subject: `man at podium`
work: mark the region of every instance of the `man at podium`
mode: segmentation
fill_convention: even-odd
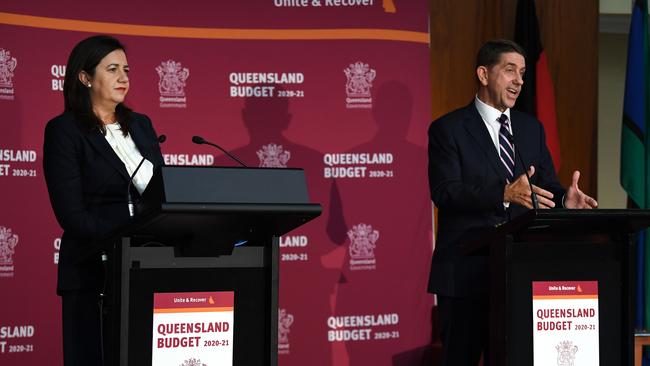
[[[439,227],[430,275],[429,292],[437,294],[439,308],[441,337],[444,350],[443,365],[477,365],[488,342],[488,256],[463,256],[460,246],[460,237],[470,230],[492,227],[519,215],[529,209],[547,209],[557,207],[588,209],[597,207],[597,202],[578,188],[579,171],[574,172],[571,186],[565,190],[558,182],[550,154],[546,145],[543,126],[536,118],[512,109],[522,88],[525,69],[525,51],[517,44],[508,40],[495,40],[485,43],[478,52],[476,62],[477,94],[467,106],[446,114],[432,123],[429,129],[428,168],[431,198],[439,210]]]

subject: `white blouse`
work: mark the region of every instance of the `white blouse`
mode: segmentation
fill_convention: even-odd
[[[105,137],[109,144],[120,159],[124,164],[130,177],[142,159],[142,156],[130,135],[124,136],[122,133],[120,123],[106,124],[106,133]],[[149,161],[145,159],[142,165],[133,179],[133,184],[140,194],[142,194],[149,182],[153,174],[153,164]]]

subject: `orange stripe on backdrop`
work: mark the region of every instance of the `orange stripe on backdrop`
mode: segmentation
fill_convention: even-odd
[[[154,313],[182,313],[203,312],[222,312],[233,311],[234,307],[214,307],[212,308],[209,307],[205,308],[174,308],[158,309],[154,309]]]
[[[378,40],[399,41],[429,44],[429,33],[401,30],[379,29],[250,29],[159,26],[113,23],[43,17],[0,12],[0,24],[60,30],[140,36],[206,39],[264,40],[329,40],[333,39],[346,40]]]
[[[567,296],[559,295],[555,295],[553,296],[533,296],[533,299],[538,300],[547,300],[566,299],[598,299],[598,295],[565,295]]]

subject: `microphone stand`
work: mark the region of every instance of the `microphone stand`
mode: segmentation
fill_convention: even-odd
[[[135,209],[132,197],[130,190],[135,176],[146,159],[143,157],[134,171],[130,177],[129,182],[127,186],[127,201],[130,219],[134,218],[135,214]]]
[[[135,215],[135,208],[134,204],[130,190],[133,184],[134,178],[146,159],[143,154],[143,156],[141,160],[134,171],[131,175],[127,187],[127,201],[129,213],[129,218],[133,219]],[[156,138],[156,140],[159,144],[166,141],[166,135],[163,134]]]
[[[104,277],[102,289],[99,294],[98,304],[100,320],[100,339],[101,345],[100,349],[102,365],[105,365],[104,334],[104,315],[105,309],[104,305],[107,295],[107,283],[109,274],[108,265],[108,256],[106,252],[102,251],[100,255]],[[127,201],[129,213],[129,217],[133,219],[135,212],[135,208],[130,190],[135,176],[143,164],[146,159],[144,155],[129,179],[127,187]],[[155,139],[159,143],[163,143],[166,139],[166,135],[161,135]]]
[[[215,147],[224,153],[233,160],[240,164],[242,166],[246,168],[248,168],[248,166],[239,159],[218,145],[210,142],[206,140],[199,136],[193,136],[192,138],[192,142],[196,144],[206,144]]]
[[[513,153],[519,157],[519,160],[523,167],[524,173],[526,175],[527,179],[531,192],[531,197],[533,208],[535,211],[539,210],[539,205],[537,195],[534,191],[530,176],[529,176],[527,168],[529,166],[525,163],[521,154],[515,151],[515,145],[514,138],[511,134],[507,137],[509,141],[513,146]]]

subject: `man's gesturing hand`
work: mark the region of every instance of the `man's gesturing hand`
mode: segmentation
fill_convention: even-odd
[[[577,209],[590,209],[597,208],[598,204],[596,200],[589,196],[585,194],[580,190],[578,186],[578,182],[580,177],[580,171],[574,171],[572,179],[572,183],[567,192],[564,200],[564,204],[566,208]]]
[[[515,203],[526,207],[532,209],[533,207],[529,182],[525,174],[521,174],[516,180],[506,185],[504,192],[504,202]],[[537,199],[539,204],[539,208],[552,208],[556,204],[552,201],[553,197],[552,193],[536,186],[532,185],[533,190],[537,195]],[[532,177],[535,172],[535,168],[531,165],[528,171],[528,175]]]

